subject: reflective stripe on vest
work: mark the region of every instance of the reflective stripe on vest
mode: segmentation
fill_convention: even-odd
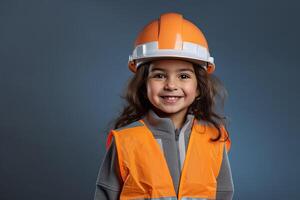
[[[224,142],[220,141],[211,143],[210,138],[215,138],[218,133],[216,128],[207,124],[201,124],[195,119],[193,123],[186,155],[179,184],[178,195],[174,189],[174,185],[163,153],[152,133],[142,120],[140,120],[140,126],[136,126],[125,128],[118,130],[112,130],[111,133],[114,137],[117,151],[121,176],[123,180],[123,185],[119,200],[139,200],[143,199],[172,200],[207,200],[216,198],[217,178],[221,165],[223,156]],[[225,129],[221,126],[222,139],[227,134]],[[229,138],[226,143],[226,150],[229,151],[230,145]]]

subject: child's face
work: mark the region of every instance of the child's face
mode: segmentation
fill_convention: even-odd
[[[197,81],[192,63],[184,61],[178,60],[158,60],[152,62],[149,67],[149,73],[147,83],[147,96],[152,105],[157,109],[167,115],[182,114],[186,114],[188,108],[199,94],[197,87]]]

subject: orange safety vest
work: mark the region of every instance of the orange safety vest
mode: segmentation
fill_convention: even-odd
[[[201,124],[198,120],[194,119],[192,130],[180,180],[178,194],[176,194],[171,176],[163,153],[158,143],[149,129],[141,119],[138,126],[128,127],[111,131],[109,136],[108,141],[114,136],[119,162],[120,173],[124,184],[120,196],[120,200],[156,199],[163,200],[193,200],[216,199],[217,179],[221,165],[223,156],[224,144],[226,147],[226,151],[229,151],[231,143],[229,137],[225,144],[225,141],[212,142],[208,139],[217,137],[217,129],[207,124]],[[221,129],[223,139],[228,135],[223,125]]]

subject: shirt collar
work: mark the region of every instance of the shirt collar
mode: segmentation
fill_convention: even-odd
[[[152,109],[150,109],[143,119],[148,126],[153,130],[157,130],[165,132],[172,134],[175,132],[181,131],[180,130],[179,128],[175,130],[175,126],[171,119],[169,118],[162,118],[157,115]],[[190,114],[187,114],[186,119],[182,127],[188,126],[189,125],[190,127],[194,119],[194,115]]]

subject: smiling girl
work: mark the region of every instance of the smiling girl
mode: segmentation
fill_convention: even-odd
[[[216,113],[216,98],[224,89],[220,83],[219,79],[212,74],[215,68],[213,60],[209,53],[206,40],[200,29],[177,13],[167,13],[146,25],[136,39],[134,51],[129,60],[129,68],[134,74],[128,85],[125,96],[127,103],[121,114],[115,121],[114,129],[110,131],[107,140],[107,151],[99,172],[94,200],[117,199],[133,199],[200,200],[213,199],[232,200],[234,188],[228,154],[231,144],[228,131],[225,127],[225,118]]]

